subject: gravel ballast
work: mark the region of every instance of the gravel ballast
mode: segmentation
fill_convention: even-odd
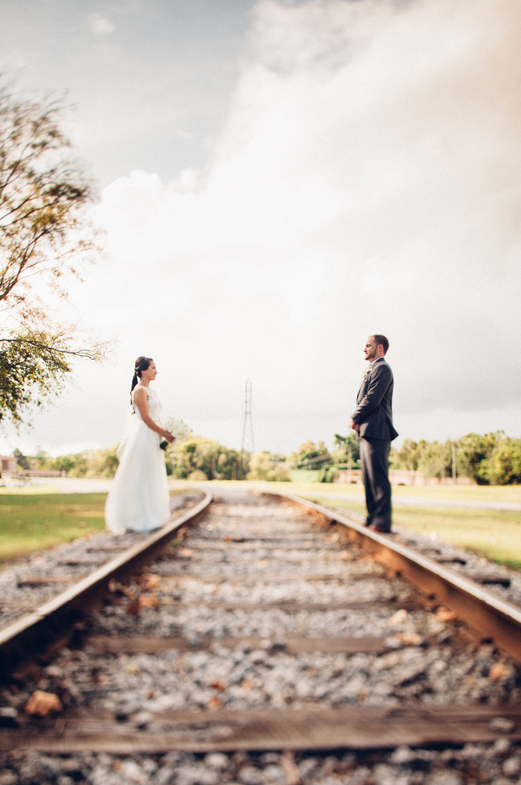
[[[412,586],[397,578],[388,579],[384,569],[351,544],[341,541],[332,527],[318,525],[298,508],[252,494],[227,494],[176,544],[125,587],[117,587],[108,603],[88,620],[83,649],[62,648],[52,660],[33,668],[30,680],[15,681],[0,688],[0,724],[38,723],[27,718],[24,707],[36,688],[60,696],[63,717],[80,712],[127,721],[135,728],[146,728],[151,718],[167,711],[197,709],[205,712],[280,709],[298,712],[309,707],[400,706],[411,705],[437,706],[470,704],[500,707],[521,701],[520,668],[490,644],[474,644],[451,612],[425,601]],[[29,751],[0,754],[0,785],[29,785],[36,783],[120,785],[139,782],[163,785],[254,783],[343,783],[368,785],[462,785],[466,783],[518,783],[521,777],[520,748],[505,737],[493,743],[459,746],[453,749],[413,749],[400,745],[394,751],[319,753],[234,753],[135,755],[94,754],[48,755]],[[44,562],[19,565],[0,574],[0,581],[10,593],[4,606],[41,596],[42,589],[17,589],[17,576],[52,569],[52,559],[92,557],[92,545],[133,544],[140,534],[118,538],[104,534],[39,555]],[[178,636],[188,641],[193,650],[170,649],[156,653],[102,653],[89,642],[89,636],[139,636],[152,639]],[[328,637],[381,638],[385,649],[382,653],[310,651],[295,655],[286,649],[285,639],[293,636],[327,641]],[[287,602],[297,605],[289,610],[276,605]],[[310,606],[325,603],[323,611]]]

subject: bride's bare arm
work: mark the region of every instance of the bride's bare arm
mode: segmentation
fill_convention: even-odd
[[[145,390],[143,387],[139,387],[135,390],[134,397],[134,402],[138,409],[144,423],[150,428],[171,443],[174,439],[174,438],[170,432],[164,429],[153,420],[149,413],[148,404],[148,398]]]

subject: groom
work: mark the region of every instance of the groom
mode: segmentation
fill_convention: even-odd
[[[371,363],[357,395],[357,407],[350,421],[350,427],[360,435],[360,448],[363,480],[365,489],[367,512],[366,525],[376,532],[387,533],[391,532],[391,488],[388,475],[388,461],[390,442],[399,435],[393,427],[392,415],[393,374],[384,357],[389,347],[389,342],[385,336],[376,334],[368,338],[364,351],[365,359]]]

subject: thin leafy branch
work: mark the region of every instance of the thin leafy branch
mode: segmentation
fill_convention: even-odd
[[[70,143],[59,127],[61,105],[50,98],[38,100],[22,97],[0,75],[0,410],[0,422],[7,416],[15,422],[20,422],[26,410],[34,405],[38,406],[62,388],[76,358],[99,360],[105,356],[108,345],[82,338],[77,326],[64,326],[53,321],[48,295],[67,297],[66,284],[69,275],[81,279],[80,270],[95,259],[99,252],[95,230],[88,221],[87,210],[92,198],[92,188],[76,163],[70,159]]]

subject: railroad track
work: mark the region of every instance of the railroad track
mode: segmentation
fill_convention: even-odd
[[[203,766],[191,782],[229,782],[231,775],[251,785],[279,775],[285,783],[307,781],[311,753],[329,754],[331,772],[348,773],[362,761],[424,771],[433,748],[483,747],[482,779],[496,758],[500,773],[516,775],[517,743],[521,738],[521,611],[491,594],[481,586],[329,510],[293,497],[229,492],[211,502],[208,496],[164,529],[129,548],[34,611],[0,631],[0,655],[6,681],[0,692],[0,748],[13,785],[20,781],[14,760],[35,752],[56,763],[87,755],[110,755],[114,766],[130,755],[137,769],[147,759],[152,783],[176,782],[175,767],[187,755],[192,769]],[[479,753],[462,759],[461,768],[479,769]],[[86,570],[89,555],[63,567]]]

